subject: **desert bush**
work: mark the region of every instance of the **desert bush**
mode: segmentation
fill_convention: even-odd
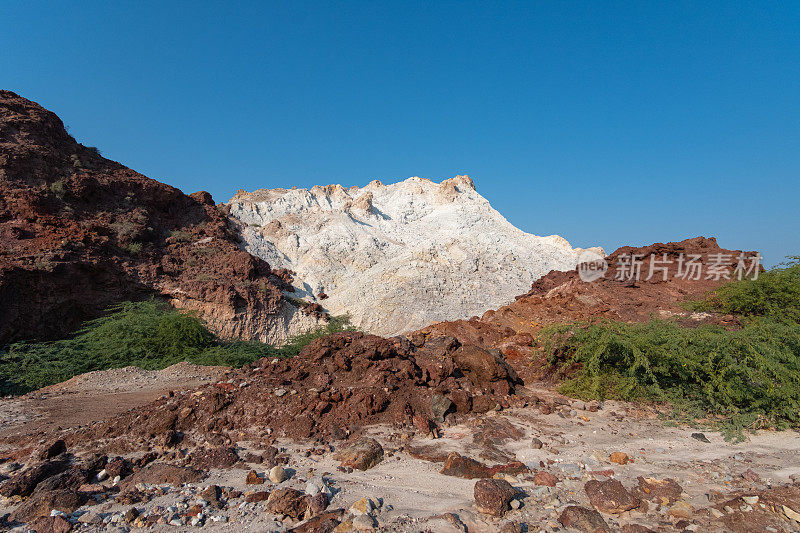
[[[143,248],[143,244],[140,242],[134,242],[130,244],[126,247],[126,248],[129,253],[133,255],[137,255],[141,252]]]
[[[755,280],[749,279],[727,283],[711,293],[704,300],[690,304],[690,308],[738,315],[746,318],[753,317],[771,317],[781,320],[787,319],[800,323],[800,256],[788,258],[787,262],[761,274]]]
[[[332,319],[330,323],[312,332],[294,338],[284,347],[275,347],[261,342],[223,341],[212,334],[194,314],[173,309],[163,302],[152,300],[141,302],[127,302],[111,308],[106,316],[88,322],[71,338],[49,342],[22,342],[0,347],[0,394],[20,394],[66,380],[75,375],[91,371],[122,367],[131,365],[150,370],[160,369],[182,361],[205,365],[217,365],[239,367],[263,357],[286,357],[295,355],[306,345],[320,336],[347,329],[347,319],[341,317]]]
[[[797,314],[800,283],[796,261],[785,268],[778,268],[763,274],[757,280],[734,282],[723,286],[696,307],[741,315],[743,324],[740,329],[730,330],[717,326],[683,327],[671,321],[654,320],[648,323],[633,324],[609,321],[601,323],[562,324],[546,328],[540,333],[541,346],[548,357],[548,364],[563,381],[559,389],[562,393],[586,399],[611,399],[665,402],[672,406],[672,417],[721,429],[730,437],[740,437],[742,429],[799,427],[800,423],[800,321]]]
[[[57,180],[49,185],[49,189],[54,195],[60,199],[63,199],[66,194],[67,190],[64,180]]]
[[[170,237],[177,242],[187,242],[192,239],[192,235],[188,232],[183,230],[174,230],[170,233]]]

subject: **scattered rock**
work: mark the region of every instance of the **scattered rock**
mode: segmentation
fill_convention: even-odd
[[[366,514],[355,516],[352,520],[352,525],[354,530],[359,531],[373,531],[377,524],[375,520],[372,516]]]
[[[616,514],[636,508],[641,504],[641,500],[632,494],[616,479],[609,479],[604,481],[590,480],[585,484],[584,489],[587,494],[592,505],[600,511],[605,513]]]
[[[555,487],[558,480],[554,475],[548,472],[544,471],[538,471],[534,476],[534,484],[540,486],[544,486]]]
[[[285,469],[281,465],[276,465],[270,470],[269,475],[269,479],[274,483],[280,483],[288,479],[288,475]]]
[[[483,513],[498,517],[503,515],[509,508],[510,501],[517,495],[517,490],[504,480],[492,479],[482,479],[476,482],[474,489],[474,497],[478,510]]]
[[[543,442],[538,438],[533,438],[531,443],[531,447],[534,449],[541,449],[543,446]]]
[[[35,519],[30,525],[30,529],[36,533],[66,533],[72,530],[72,525],[65,517],[58,515],[56,516],[45,516]]]
[[[682,487],[674,480],[670,478],[663,479],[647,478],[640,476],[637,479],[639,485],[632,490],[633,494],[642,499],[648,500],[659,503],[663,505],[668,505],[680,499],[682,492]]]
[[[694,509],[691,505],[686,502],[681,500],[676,502],[673,506],[668,509],[668,515],[679,519],[687,519],[691,517]]]
[[[492,477],[489,467],[473,459],[461,455],[456,452],[452,452],[448,456],[440,473],[445,475],[469,479],[487,478]]]
[[[431,399],[431,410],[433,421],[439,423],[443,423],[446,415],[449,412],[454,408],[454,402],[449,398],[439,394],[434,394]]]
[[[271,492],[267,501],[267,510],[274,514],[286,515],[296,520],[301,519],[305,514],[309,503],[310,497],[295,489],[289,488],[275,489]]]
[[[584,533],[610,533],[611,530],[599,512],[595,510],[579,506],[573,505],[567,507],[561,514],[558,520],[563,526],[576,529]]]
[[[248,491],[250,492],[245,492],[244,496],[245,502],[250,503],[255,503],[265,501],[269,498],[270,491]]]
[[[130,476],[125,481],[125,486],[134,486],[138,483],[155,484],[166,484],[174,486],[180,486],[185,483],[196,483],[201,481],[206,477],[206,473],[200,470],[190,467],[184,467],[163,463],[152,463]]]
[[[264,478],[259,475],[254,469],[248,472],[246,479],[246,484],[251,485],[262,484],[265,482]]]
[[[710,440],[706,437],[704,433],[699,432],[695,432],[691,434],[691,437],[698,441],[706,443],[710,443]]]
[[[623,452],[613,452],[609,458],[610,462],[622,465],[624,465],[631,461],[630,460],[629,456]]]
[[[380,463],[383,458],[383,449],[379,443],[374,439],[370,438],[363,438],[340,451],[336,454],[335,458],[340,461],[342,467],[349,467],[364,471],[369,469]]]

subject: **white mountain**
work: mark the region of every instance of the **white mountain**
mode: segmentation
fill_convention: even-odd
[[[240,191],[229,201],[231,215],[240,221],[245,250],[266,260],[273,267],[294,270],[297,292],[291,296],[321,303],[332,315],[349,314],[354,325],[366,331],[383,335],[392,335],[420,328],[437,321],[467,318],[504,305],[529,289],[532,282],[552,270],[568,270],[575,267],[580,250],[558,235],[543,237],[528,234],[513,226],[480,195],[469,176],[459,176],[438,183],[415,177],[387,186],[376,180],[363,187],[315,186],[310,189],[261,189],[251,193]],[[319,299],[323,292],[329,298]]]

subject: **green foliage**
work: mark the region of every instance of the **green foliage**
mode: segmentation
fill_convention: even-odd
[[[67,191],[67,189],[64,180],[57,180],[50,184],[49,189],[54,195],[60,199],[63,199]]]
[[[332,316],[328,323],[318,327],[311,331],[295,336],[285,345],[279,348],[281,355],[291,357],[296,355],[306,346],[317,339],[335,333],[345,331],[352,331],[356,329],[350,325],[350,319],[349,315]]]
[[[800,322],[798,312],[800,284],[797,261],[784,268],[775,269],[759,276],[758,280],[735,282],[722,287],[697,307],[742,315],[744,319],[742,328],[732,331],[716,326],[682,327],[673,322],[656,320],[639,324],[608,322],[597,324],[569,324],[552,326],[542,331],[543,347],[549,355],[549,365],[565,380],[560,389],[563,393],[586,399],[611,399],[667,402],[673,407],[672,418],[720,428],[729,436],[740,437],[742,429],[799,427],[800,423]]]
[[[126,248],[129,253],[133,255],[137,255],[141,252],[143,248],[143,244],[139,242],[135,242],[130,244]]]
[[[72,338],[52,342],[18,343],[0,347],[0,394],[20,394],[66,380],[75,375],[87,372],[131,365],[150,370],[160,369],[182,361],[188,361],[196,364],[240,367],[263,357],[286,357],[296,355],[305,346],[320,336],[348,329],[346,317],[333,318],[328,325],[294,338],[285,346],[278,348],[259,342],[225,342],[215,337],[194,314],[175,310],[159,301],[127,302],[112,308],[107,316],[87,322]]]
[[[800,256],[788,258],[788,262],[778,267],[762,273],[755,280],[747,279],[726,284],[710,294],[706,300],[692,304],[691,309],[713,311],[748,317],[766,316],[782,320],[786,319],[800,322]]]
[[[174,240],[178,242],[188,242],[192,237],[191,233],[181,230],[174,230],[170,233],[170,237]]]

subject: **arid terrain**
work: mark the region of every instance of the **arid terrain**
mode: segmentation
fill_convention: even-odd
[[[618,249],[607,257],[606,276],[587,283],[574,268],[577,251],[553,238],[536,238],[503,225],[514,239],[498,240],[496,250],[508,250],[516,241],[536,244],[513,260],[545,253],[535,265],[517,269],[503,290],[480,283],[457,285],[460,265],[446,265],[447,283],[462,291],[447,300],[446,318],[470,292],[481,291],[481,316],[438,321],[411,332],[394,319],[380,323],[400,335],[385,337],[351,329],[309,339],[294,357],[265,356],[237,368],[179,363],[158,371],[128,367],[92,372],[18,396],[0,399],[0,529],[19,532],[122,531],[286,531],[309,532],[388,531],[535,532],[800,531],[800,435],[794,430],[757,429],[736,442],[717,431],[678,423],[666,401],[589,401],[567,396],[559,385],[582,366],[553,364],[563,353],[544,353],[543,330],[557,323],[642,325],[656,318],[692,331],[711,324],[717,333],[748,331],[741,315],[686,307],[728,281],[725,277],[653,275],[655,257],[678,265],[691,255],[700,266],[733,269],[757,253],[723,249],[710,237]],[[208,193],[185,194],[106,159],[69,136],[56,115],[9,91],[1,91],[0,104],[0,342],[60,339],[116,302],[160,296],[176,308],[192,310],[218,337],[281,343],[331,319],[322,292],[328,281],[301,286],[344,256],[331,253],[320,271],[309,268],[308,241],[287,265],[275,265],[247,251],[267,247],[276,227],[264,214],[256,231],[242,211],[231,217],[231,205],[215,205]],[[531,289],[490,311],[484,307],[528,275]],[[642,257],[643,279],[625,279],[624,256]],[[482,269],[480,281],[502,273],[502,261]],[[355,202],[373,216],[377,194]],[[463,176],[443,187],[470,194]],[[298,223],[294,235],[314,236],[315,232]],[[302,264],[304,279],[283,267]],[[356,276],[349,272],[342,279],[351,291]],[[259,202],[280,202],[263,191]],[[751,429],[766,427],[766,417],[756,420]],[[270,206],[246,205],[261,214]],[[761,374],[748,385],[762,386]],[[291,294],[312,298],[298,303]]]

